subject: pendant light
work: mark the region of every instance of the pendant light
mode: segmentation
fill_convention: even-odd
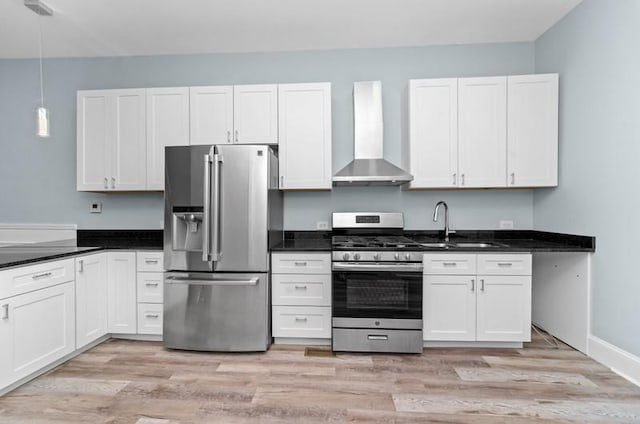
[[[50,136],[49,125],[49,113],[48,109],[44,107],[43,72],[42,59],[42,39],[41,16],[53,16],[53,10],[39,0],[24,0],[24,5],[39,15],[38,19],[39,41],[39,60],[40,82],[40,106],[37,110],[37,117],[36,126],[37,130],[36,134],[38,137],[45,138]]]

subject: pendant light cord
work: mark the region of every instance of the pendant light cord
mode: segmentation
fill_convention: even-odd
[[[38,16],[39,38],[39,58],[40,76],[40,80],[41,102],[41,107],[44,107],[43,82],[43,75],[42,52],[42,35],[41,20],[41,16]]]

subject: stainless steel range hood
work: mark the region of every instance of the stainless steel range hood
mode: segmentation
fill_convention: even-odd
[[[354,160],[333,176],[333,186],[367,186],[371,185],[384,186],[396,186],[404,184],[413,180],[413,176],[383,158],[383,131],[381,85],[381,81],[367,81],[363,82],[354,82],[353,96],[354,100]]]

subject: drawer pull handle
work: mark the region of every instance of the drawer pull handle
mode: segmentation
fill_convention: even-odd
[[[158,314],[145,314],[146,318],[152,318],[156,319],[160,317],[160,315]]]
[[[298,322],[307,322],[307,317],[295,317],[295,321]]]
[[[483,279],[480,280],[481,284],[481,291],[483,291],[484,293],[485,287],[485,280]]]
[[[149,287],[156,287],[160,284],[156,282],[154,283],[152,282],[148,282],[144,284]]]
[[[45,273],[32,275],[32,279],[36,280],[37,279],[44,278],[48,277],[52,275],[52,272],[47,272]]]
[[[496,264],[500,267],[510,267],[514,264],[512,263],[498,263]]]
[[[160,261],[156,259],[154,259],[156,260],[152,259],[145,259],[145,263],[150,264],[156,264]]]
[[[296,285],[293,287],[297,290],[307,290],[307,286],[305,285]]]
[[[367,338],[368,340],[379,341],[386,341],[388,340],[388,336],[386,335],[368,335]]]
[[[84,272],[84,260],[80,259],[82,260],[79,260],[79,271],[77,272],[82,273]]]
[[[453,262],[443,262],[443,266],[457,266],[457,263]]]
[[[307,262],[294,262],[294,265],[297,266],[307,266]]]
[[[475,291],[475,279],[471,279],[471,290],[472,292]]]
[[[5,304],[4,306],[3,304],[3,315],[2,319],[4,320],[8,320],[9,318],[9,304]]]

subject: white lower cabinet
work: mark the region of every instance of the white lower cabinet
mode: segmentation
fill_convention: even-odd
[[[493,342],[517,342],[530,341],[531,309],[531,254],[439,254],[424,255],[423,320],[423,337],[425,341],[470,341]],[[494,275],[487,274],[486,271],[495,268]]]
[[[293,338],[326,339],[331,338],[331,272],[330,267],[331,259],[330,254],[309,252],[301,253],[273,253],[272,258],[272,334],[274,338]]]
[[[0,360],[0,390],[65,356],[75,350],[75,319],[74,286],[73,280],[68,282],[0,300]]]
[[[161,335],[163,331],[163,304],[138,303],[137,307],[138,325],[138,329],[137,327],[138,334],[157,335]]]
[[[159,251],[151,251],[147,252],[137,252],[137,280],[136,284],[137,290],[137,333],[144,335],[162,335],[163,329],[163,284],[164,278],[163,271],[164,267],[163,262],[163,252]]]
[[[136,252],[107,252],[107,259],[108,301],[108,332],[116,334],[135,334],[137,331],[136,290]]]
[[[99,253],[82,257],[76,259],[76,348],[79,349],[107,334],[108,330],[108,293],[107,270],[107,253]]]

